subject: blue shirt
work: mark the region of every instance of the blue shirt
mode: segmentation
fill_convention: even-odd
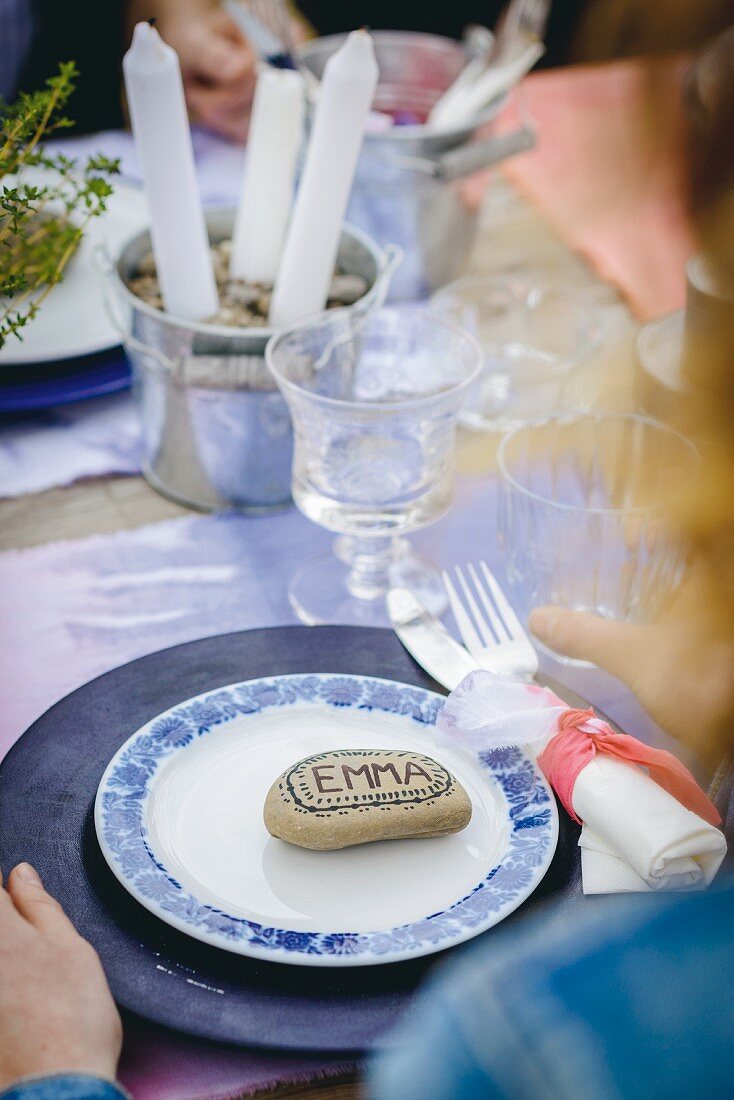
[[[571,915],[544,912],[490,936],[434,980],[417,1003],[395,1049],[378,1060],[371,1071],[370,1100],[467,1100],[501,1098],[568,1100],[690,1100],[731,1096],[734,1078],[734,878],[702,894],[595,899]]]
[[[66,1074],[40,1077],[19,1082],[0,1094],[0,1100],[130,1100],[129,1095],[112,1082],[84,1074]]]
[[[371,1100],[582,1100],[710,1100],[731,1095],[734,1062],[734,880],[720,887],[701,894],[598,899],[572,917],[539,912],[531,919],[495,933],[440,974],[419,999],[394,1049],[376,1061],[369,1078]],[[119,1100],[123,1093],[108,1082],[77,1076],[61,1076],[20,1083],[0,1095],[0,1100]]]

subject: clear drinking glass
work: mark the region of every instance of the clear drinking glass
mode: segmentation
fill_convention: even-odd
[[[592,394],[579,383],[578,368],[587,360],[600,341],[602,330],[599,309],[569,289],[497,276],[467,276],[440,290],[431,300],[431,310],[466,328],[477,338],[484,352],[484,365],[479,381],[469,395],[460,419],[467,427],[483,430],[508,430],[521,423],[559,413],[588,409]]]
[[[694,444],[661,423],[634,414],[600,413],[548,420],[526,425],[508,434],[500,444],[498,459],[503,482],[498,530],[513,602],[524,617],[536,606],[553,604],[594,613],[610,619],[640,621],[653,618],[681,578],[685,558],[681,546],[669,536],[663,510],[690,477],[698,461]]]
[[[307,623],[338,622],[385,625],[384,597],[390,585],[407,585],[436,612],[446,604],[438,570],[415,556],[402,535],[433,522],[448,509],[452,496],[454,443],[458,414],[467,390],[478,374],[482,353],[473,338],[452,323],[412,308],[386,308],[367,314],[346,310],[332,310],[275,335],[267,347],[266,360],[289,406],[294,427],[293,497],[299,509],[312,521],[339,534],[333,551],[304,564],[293,578],[288,595],[298,616]]]

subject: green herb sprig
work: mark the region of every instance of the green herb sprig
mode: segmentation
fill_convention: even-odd
[[[21,94],[13,105],[0,104],[0,349],[11,335],[22,340],[22,329],[35,317],[46,297],[61,279],[91,220],[104,212],[113,189],[108,178],[119,172],[119,162],[96,154],[83,163],[62,154],[46,152],[40,142],[48,136],[73,124],[62,112],[75,86],[77,70],[73,62],[62,63],[57,74],[49,79],[42,90]],[[28,169],[33,169],[33,182],[23,181]]]

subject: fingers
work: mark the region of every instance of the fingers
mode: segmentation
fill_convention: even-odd
[[[251,98],[245,90],[234,91],[201,86],[191,86],[187,92],[187,99],[190,109],[205,120],[218,117],[243,118],[248,115],[251,105]]]
[[[634,682],[639,670],[640,661],[645,643],[645,628],[630,624],[607,620],[585,612],[576,612],[557,607],[542,607],[531,611],[529,625],[532,632],[541,642],[559,654],[576,659],[590,661],[629,685]]]
[[[47,893],[38,874],[29,863],[21,863],[12,870],[8,878],[7,891],[11,898],[18,913],[41,932],[51,935],[66,935],[70,933],[76,934],[73,926],[56,900]]]
[[[7,889],[3,889],[4,879],[0,870],[0,920],[6,920],[9,918],[17,918],[17,914],[11,897]]]
[[[213,31],[241,47],[244,46],[250,50],[249,43],[235,22],[223,8],[218,7],[211,10],[208,14],[208,24]]]
[[[237,140],[245,140],[248,128],[251,103],[248,97],[232,97],[228,94],[215,89],[191,88],[186,95],[192,119],[227,137]]]
[[[254,66],[253,56],[247,47],[222,34],[207,34],[200,39],[197,46],[195,68],[197,77],[206,80],[213,85],[234,84],[244,81],[252,74]]]

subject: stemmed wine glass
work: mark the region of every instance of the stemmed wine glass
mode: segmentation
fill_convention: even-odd
[[[297,615],[308,624],[332,622],[385,626],[384,595],[393,584],[411,588],[428,607],[439,613],[446,602],[437,568],[416,556],[403,535],[431,523],[445,513],[452,499],[454,445],[458,414],[467,390],[480,371],[481,351],[473,337],[452,322],[412,307],[372,311],[332,310],[277,333],[267,346],[267,363],[291,410],[295,440],[292,487],[296,506],[312,521],[338,534],[333,551],[305,563],[292,579],[288,596]]]

